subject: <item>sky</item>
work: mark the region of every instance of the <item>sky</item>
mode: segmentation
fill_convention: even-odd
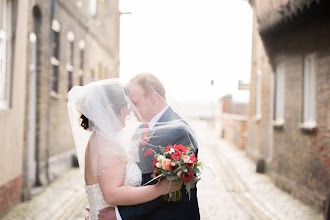
[[[139,73],[151,73],[157,76],[164,84],[168,95],[179,101],[190,103],[215,103],[222,96],[226,94],[234,94],[234,98],[239,101],[248,101],[248,91],[238,91],[238,80],[250,81],[252,32],[252,11],[248,3],[242,0],[134,0],[120,0],[120,12],[131,12],[131,14],[122,14],[120,22],[120,78],[127,80]],[[211,85],[211,80],[214,80],[214,86]]]

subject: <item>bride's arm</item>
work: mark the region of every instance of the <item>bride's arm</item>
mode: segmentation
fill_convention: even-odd
[[[98,177],[101,190],[104,198],[107,203],[114,205],[122,205],[124,206],[141,204],[155,199],[162,195],[168,194],[168,193],[176,191],[181,188],[181,185],[175,187],[175,189],[171,188],[169,192],[167,191],[169,186],[169,181],[163,180],[157,185],[151,185],[138,187],[134,187],[124,186],[124,180],[123,171],[126,167],[126,163],[121,163],[117,165],[110,168],[102,168],[105,170],[104,174]],[[174,187],[174,182],[172,184]]]

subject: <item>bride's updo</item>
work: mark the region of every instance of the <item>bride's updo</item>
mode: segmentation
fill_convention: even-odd
[[[100,85],[106,94],[108,102],[111,107],[114,111],[116,115],[119,115],[120,113],[121,108],[127,104],[127,101],[125,100],[124,93],[124,88],[119,84],[108,85],[104,84],[105,85]],[[93,127],[93,123],[83,114],[82,113],[80,118],[82,119],[81,126],[86,130],[87,130]]]

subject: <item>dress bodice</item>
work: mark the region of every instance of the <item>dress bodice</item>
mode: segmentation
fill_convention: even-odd
[[[99,210],[103,209],[107,207],[113,207],[115,206],[109,204],[105,201],[100,187],[98,183],[91,185],[87,185],[85,186],[90,210],[89,216],[89,220],[97,220],[98,216]],[[126,173],[124,183],[125,186],[140,186],[142,181],[142,175],[140,170],[136,163],[132,161],[131,161],[126,164]]]

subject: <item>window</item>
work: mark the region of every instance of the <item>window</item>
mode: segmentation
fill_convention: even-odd
[[[304,95],[303,104],[303,122],[301,126],[303,128],[308,129],[312,129],[316,127],[316,92],[315,61],[315,54],[308,54],[304,59],[304,63],[303,84],[303,97]]]
[[[69,52],[68,57],[69,59],[66,67],[68,74],[68,92],[73,87],[73,83],[74,61],[74,38],[75,40],[74,33],[72,32],[68,32],[67,37],[67,39],[69,43]]]
[[[80,41],[79,44],[80,58],[80,62],[79,69],[80,67],[79,74],[79,85],[81,86],[83,85],[84,69],[84,64],[85,48],[85,43],[84,41]]]
[[[284,120],[285,100],[285,66],[284,64],[280,64],[276,66],[275,85],[275,92],[274,119],[275,120],[274,123],[275,126],[281,126],[284,124]]]
[[[60,63],[59,59],[60,49],[60,25],[58,21],[57,20],[53,20],[52,24],[53,36],[53,42],[52,46],[53,52],[53,56],[51,57],[51,61],[50,61],[53,67],[52,88],[53,92],[58,93],[59,87],[59,67]]]
[[[261,118],[261,105],[262,89],[262,71],[260,70],[257,71],[256,86],[256,120],[260,120]]]
[[[11,75],[12,53],[12,4],[10,0],[0,0],[0,109],[8,109],[10,105],[10,95]]]
[[[89,3],[90,3],[89,6],[90,14],[92,17],[96,17],[97,13],[97,9],[98,5],[97,7],[98,3],[97,0],[90,0]]]

